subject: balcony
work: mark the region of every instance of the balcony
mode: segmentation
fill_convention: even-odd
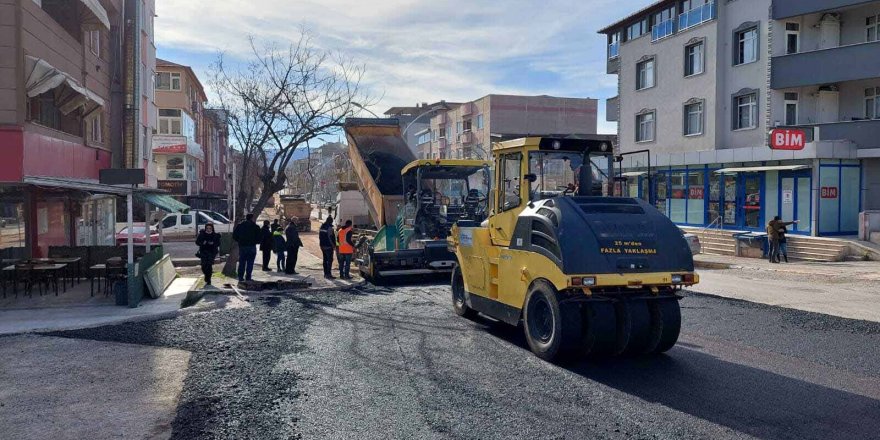
[[[880,47],[880,42],[870,42],[794,54],[772,57],[771,88],[776,89],[782,89],[875,78],[880,77]]]
[[[652,43],[667,37],[673,35],[674,31],[674,19],[669,19],[657,24],[652,27]]]
[[[203,192],[226,195],[226,181],[220,176],[204,176],[204,183],[202,187]]]
[[[461,116],[467,116],[472,114],[473,112],[474,107],[473,103],[464,103],[466,104],[462,104],[460,108],[460,112]]]
[[[464,132],[459,135],[459,142],[462,144],[469,144],[473,142],[473,137],[472,132],[468,131]]]
[[[773,0],[772,15],[774,20],[821,12],[869,3],[869,1],[861,0]]]
[[[818,124],[801,125],[789,127],[804,130],[806,134],[807,143],[816,142],[847,141],[853,142],[859,150],[874,149],[880,149],[880,119],[872,120],[861,120],[837,122]]]
[[[683,13],[679,15],[678,27],[679,31],[685,30],[716,18],[716,6],[715,1]]]
[[[619,48],[620,44],[619,42],[615,42],[608,45],[608,59],[614,59],[618,57],[619,55]]]
[[[606,100],[606,122],[617,122],[619,118],[619,97],[615,96]]]

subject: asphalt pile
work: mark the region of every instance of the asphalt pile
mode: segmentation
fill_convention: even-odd
[[[191,362],[179,403],[171,437],[175,439],[231,438],[297,438],[297,415],[293,404],[301,392],[298,388],[298,377],[288,369],[274,368],[287,356],[294,355],[304,349],[299,338],[323,305],[334,305],[350,297],[342,292],[301,293],[295,297],[277,296],[251,297],[252,307],[186,315],[172,319],[132,323],[81,330],[51,333],[57,336],[178,348],[192,352]],[[120,372],[120,379],[124,381],[124,372]]]

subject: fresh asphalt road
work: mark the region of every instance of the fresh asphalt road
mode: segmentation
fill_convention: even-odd
[[[559,367],[539,360],[528,351],[520,331],[482,318],[470,322],[451,313],[448,285],[422,285],[343,292],[320,292],[251,298],[251,307],[192,314],[165,320],[58,333],[62,336],[183,348],[193,353],[173,429],[173,438],[493,439],[522,438],[669,438],[863,439],[880,437],[880,324],[692,294],[683,298],[683,333],[678,346],[660,357],[609,359]]]

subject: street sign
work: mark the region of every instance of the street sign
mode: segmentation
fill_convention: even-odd
[[[99,170],[99,181],[101,184],[116,185],[141,185],[145,183],[145,169],[115,169],[109,168]]]
[[[775,129],[770,132],[770,148],[776,150],[803,150],[806,144],[806,134],[803,130],[793,129]]]
[[[157,185],[158,189],[165,190],[172,194],[179,195],[187,195],[187,190],[188,182],[184,180],[158,180]]]

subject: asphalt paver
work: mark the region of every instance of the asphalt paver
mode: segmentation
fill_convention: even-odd
[[[481,318],[470,321],[452,314],[448,286],[431,284],[379,288],[369,286],[351,292],[319,292],[251,297],[252,307],[192,314],[170,319],[59,333],[55,335],[181,348],[193,352],[173,429],[173,438],[289,438],[380,439],[635,438],[660,439],[709,438],[828,439],[877,438],[880,426],[880,324],[688,293],[682,301],[683,333],[677,346],[662,356],[591,360],[575,364],[553,365],[531,355],[519,329]]]

